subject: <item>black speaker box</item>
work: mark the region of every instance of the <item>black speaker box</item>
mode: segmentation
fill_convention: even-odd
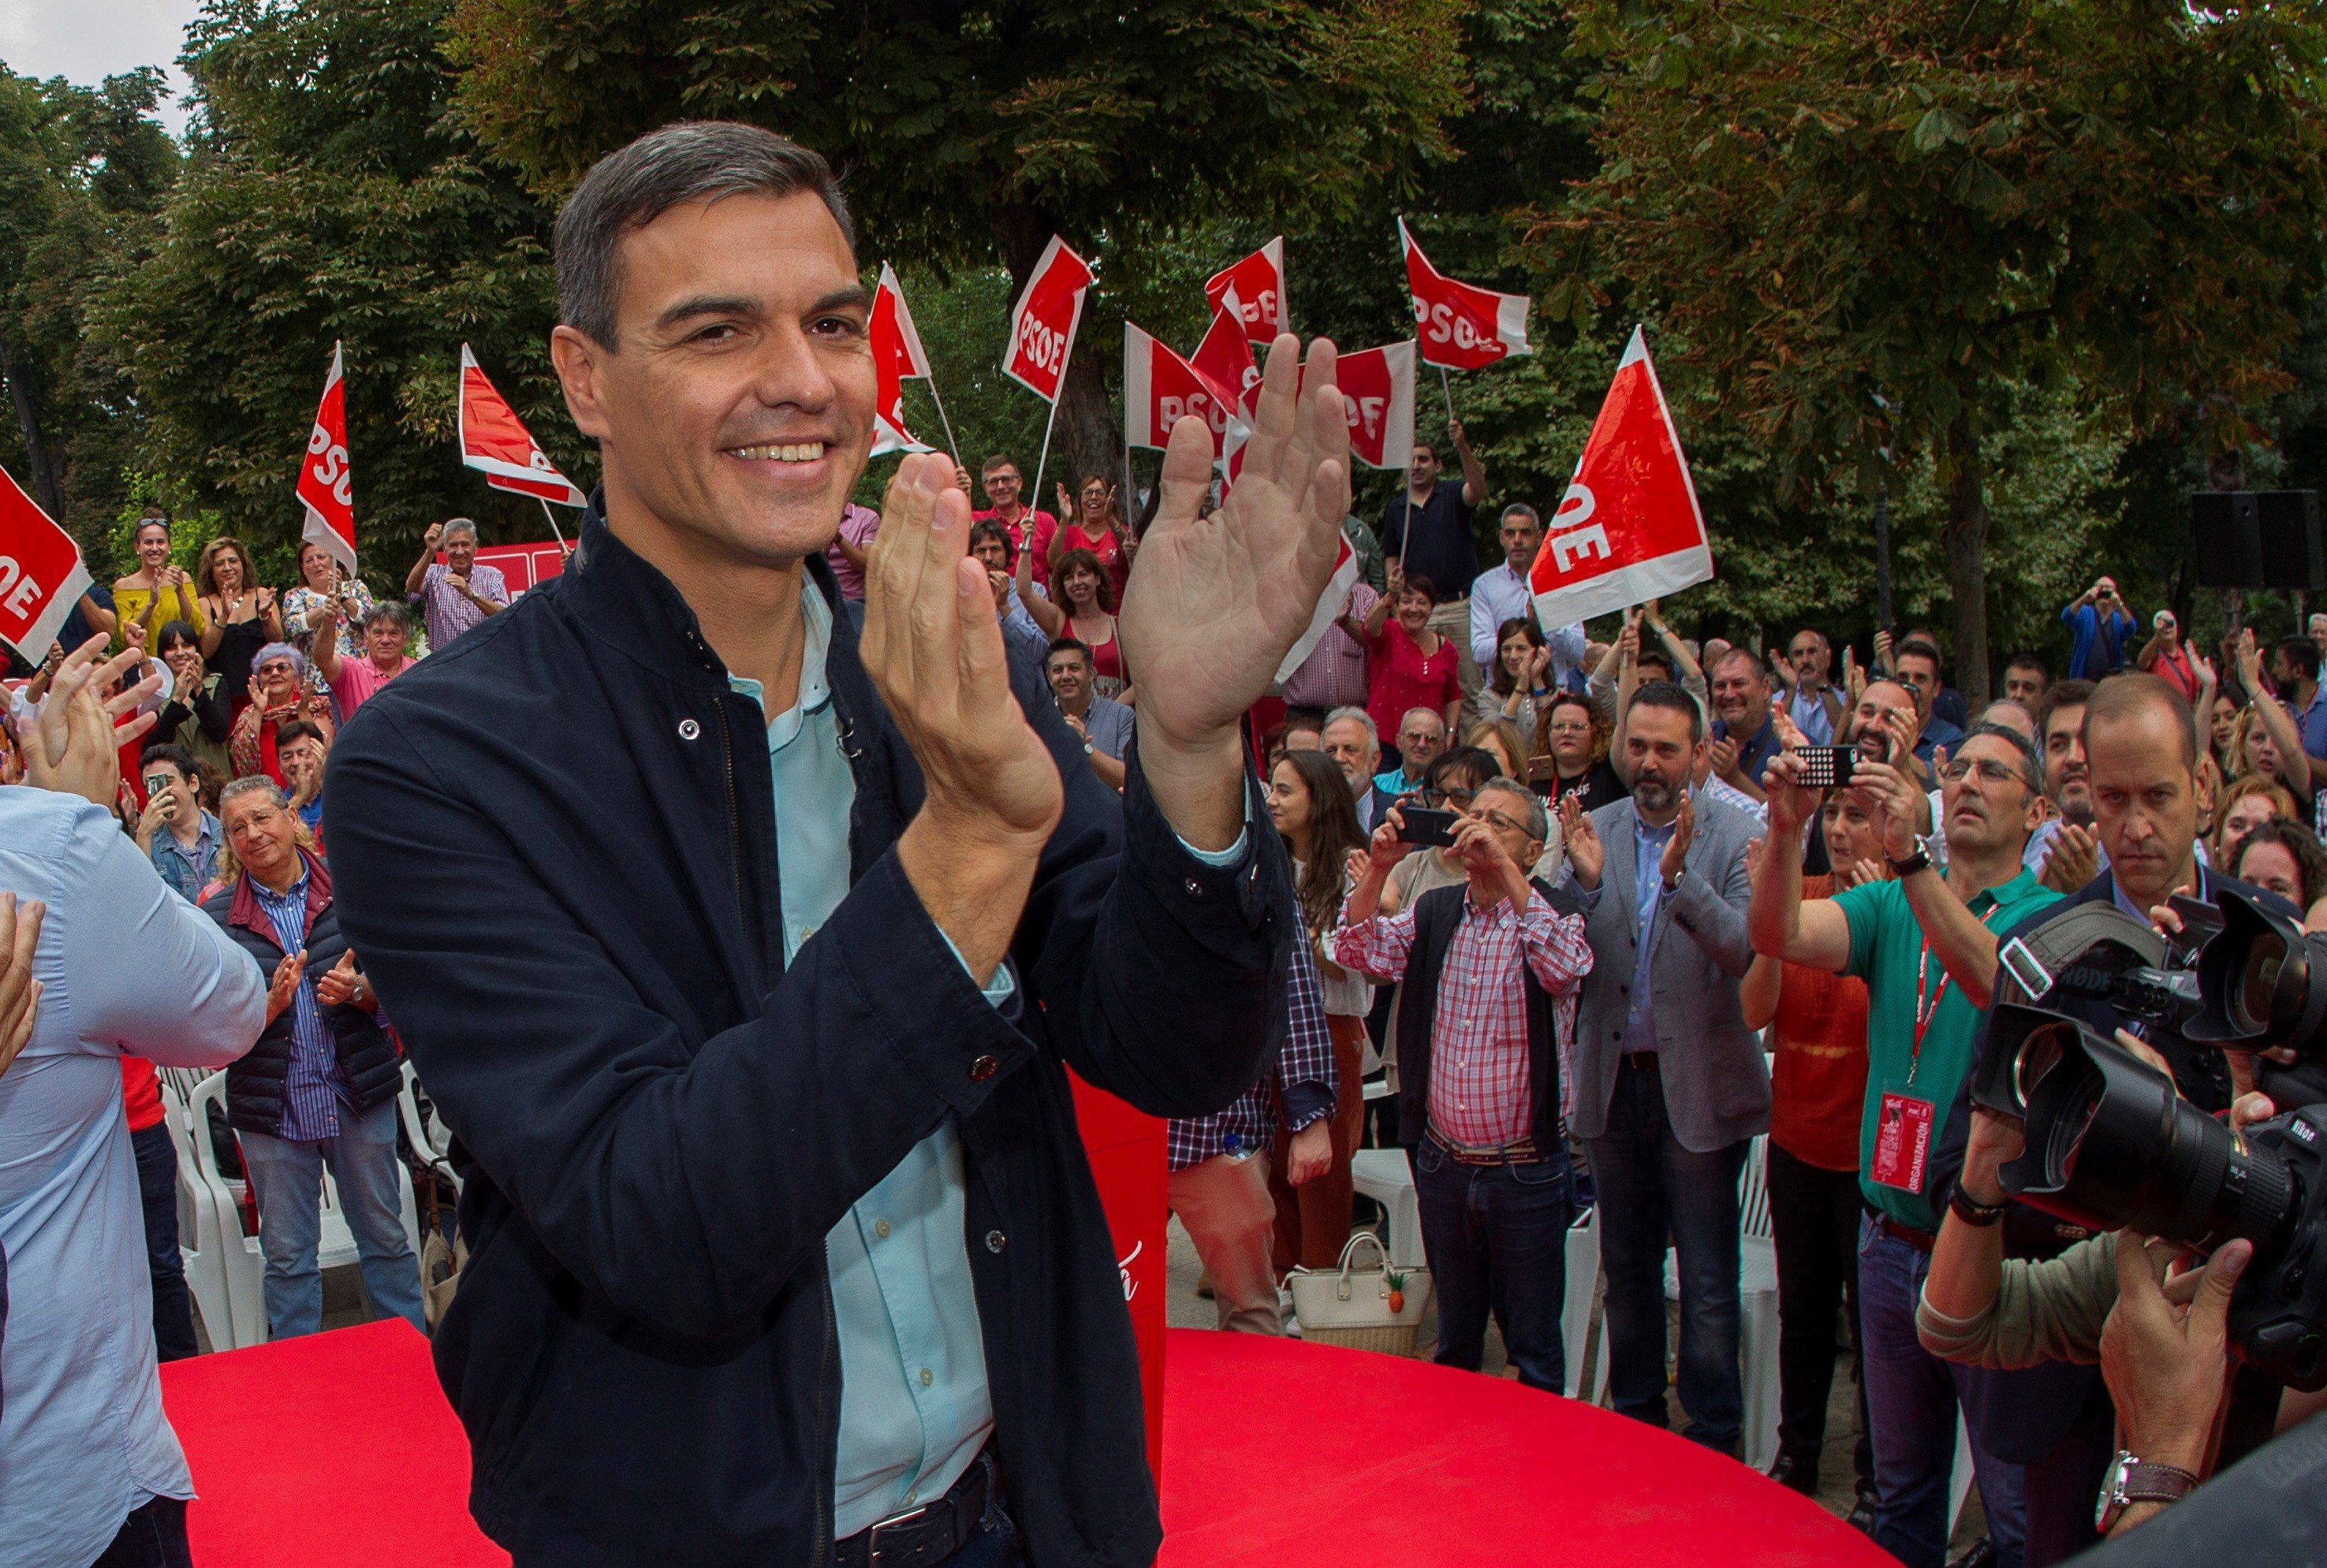
[[[2327,589],[2327,548],[2322,548],[2318,492],[2312,490],[2201,491],[2191,494],[2190,506],[2199,585],[2220,588],[2263,588],[2317,591]]]

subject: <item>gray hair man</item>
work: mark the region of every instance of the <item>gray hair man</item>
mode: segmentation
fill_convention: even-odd
[[[424,535],[424,550],[407,574],[405,587],[409,600],[422,607],[431,651],[445,648],[458,636],[507,608],[510,601],[503,574],[495,566],[476,565],[478,535],[475,522],[464,517],[430,525]],[[441,546],[445,558],[442,563],[435,559]]]
[[[1376,786],[1375,774],[1380,757],[1379,731],[1369,712],[1361,706],[1349,705],[1332,710],[1321,733],[1321,749],[1340,767],[1351,784],[1360,826],[1370,834],[1389,798]]]

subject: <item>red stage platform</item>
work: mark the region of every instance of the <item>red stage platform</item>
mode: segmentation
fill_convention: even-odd
[[[1884,1568],[1892,1560],[1813,1503],[1686,1442],[1573,1402],[1419,1362],[1238,1335],[1173,1330],[1165,1380],[1164,1565],[1284,1568],[1354,1561],[1416,1568],[1435,1564],[1806,1565]],[[435,1382],[425,1342],[401,1321],[392,1321],[164,1366],[164,1394],[201,1495],[188,1518],[200,1568],[491,1568],[509,1561],[478,1533],[466,1513],[466,1442]],[[386,1483],[350,1490],[350,1474]]]

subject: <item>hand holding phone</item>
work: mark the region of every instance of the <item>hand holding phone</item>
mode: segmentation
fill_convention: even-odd
[[[1398,809],[1402,823],[1399,836],[1401,842],[1413,846],[1442,847],[1452,845],[1457,818],[1455,813],[1450,810],[1402,805]]]
[[[1797,781],[1805,788],[1824,789],[1848,787],[1858,758],[1854,748],[1842,746],[1804,746],[1793,751],[1801,762],[1801,771]]]

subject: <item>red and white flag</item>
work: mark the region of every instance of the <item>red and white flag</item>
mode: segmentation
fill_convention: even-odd
[[[1574,475],[1554,515],[1529,576],[1539,625],[1562,625],[1629,607],[1714,577],[1706,527],[1686,461],[1640,329],[1635,327]]]
[[[1054,235],[1012,309],[1010,335],[1002,364],[1003,372],[1047,401],[1055,401],[1065,370],[1086,294],[1095,275],[1089,266]]]
[[[1207,331],[1191,360],[1198,374],[1234,396],[1228,425],[1216,444],[1216,458],[1231,485],[1240,471],[1242,450],[1250,434],[1251,422],[1259,395],[1261,376],[1241,314],[1239,295],[1233,286],[1224,292]]]
[[[35,666],[43,660],[76,602],[92,583],[74,538],[45,514],[4,470],[0,470],[0,636]]]
[[[1351,590],[1360,579],[1359,563],[1345,535],[1338,539],[1338,553],[1332,575],[1320,599],[1310,623],[1281,663],[1276,677],[1278,684],[1288,679],[1308,658],[1347,606]]]
[[[1476,369],[1532,351],[1527,337],[1528,296],[1502,294],[1452,279],[1435,270],[1400,218],[1399,231],[1423,362],[1452,369]]]
[[[1411,462],[1416,397],[1416,342],[1409,341],[1339,356],[1336,381],[1347,405],[1352,456],[1378,469],[1406,469]]]
[[[469,345],[461,346],[458,430],[463,464],[482,472],[491,487],[576,509],[584,507],[588,498],[551,463],[509,405],[488,378]]]
[[[306,509],[304,541],[322,546],[350,576],[356,570],[355,532],[346,429],[341,345],[337,342],[318,411],[302,462],[295,493]]]
[[[1237,415],[1234,396],[1151,334],[1126,322],[1125,337],[1124,437],[1127,446],[1161,450],[1167,445],[1171,429],[1179,418],[1192,415],[1204,419],[1212,434],[1215,460],[1222,454],[1230,425]]]
[[[892,452],[926,452],[934,450],[913,436],[903,422],[902,387],[903,379],[930,377],[930,364],[891,266],[883,263],[874,296],[868,330],[876,371],[875,433],[871,455]]]
[[[1205,285],[1206,300],[1216,313],[1231,290],[1237,298],[1239,316],[1249,341],[1266,344],[1280,333],[1290,330],[1285,292],[1283,236],[1278,236],[1255,252],[1211,276]]]

